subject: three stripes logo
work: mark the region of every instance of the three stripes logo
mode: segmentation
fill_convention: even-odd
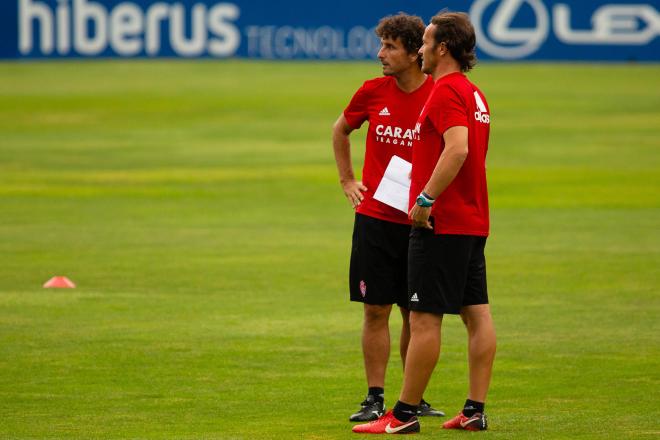
[[[379,112],[379,116],[390,116],[390,113],[387,107],[385,107]]]
[[[486,107],[478,92],[476,90],[474,93],[475,100],[478,110],[474,114],[476,120],[483,123],[488,124],[490,123],[490,116]]]
[[[419,302],[419,299],[417,293],[415,292],[410,299],[410,302]]]

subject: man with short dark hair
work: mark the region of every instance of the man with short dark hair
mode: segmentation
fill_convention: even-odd
[[[356,413],[350,416],[350,421],[364,421],[375,420],[384,413],[384,381],[390,350],[389,317],[393,303],[399,305],[403,321],[400,342],[400,355],[404,364],[409,340],[407,281],[407,254],[410,223],[405,210],[399,210],[373,197],[391,160],[396,156],[406,161],[411,162],[411,150],[417,117],[433,86],[433,80],[421,72],[421,64],[418,52],[425,25],[419,17],[400,14],[381,19],[376,31],[382,42],[378,57],[382,64],[383,76],[364,82],[333,126],[333,146],[341,184],[345,195],[356,212],[349,275],[350,299],[364,304],[364,317],[362,333],[362,345],[368,389],[367,396]],[[350,133],[361,126],[365,121],[369,121],[362,181],[355,180],[350,153]],[[422,400],[418,415],[445,415]]]
[[[454,418],[444,423],[443,428],[476,431],[488,429],[484,409],[496,348],[495,332],[488,302],[484,249],[489,230],[489,216],[485,164],[489,136],[490,112],[484,94],[464,76],[476,63],[474,30],[466,14],[445,12],[435,16],[425,30],[422,47],[419,52],[423,59],[423,71],[432,75],[435,81],[434,88],[419,117],[416,128],[420,137],[413,147],[410,217],[413,223],[409,243],[408,276],[411,337],[407,353],[403,385],[399,400],[392,410],[378,420],[368,424],[355,426],[352,431],[362,433],[411,433],[420,431],[416,410],[439,357],[441,324],[444,314],[459,314],[466,326],[468,337],[469,391],[463,410]]]

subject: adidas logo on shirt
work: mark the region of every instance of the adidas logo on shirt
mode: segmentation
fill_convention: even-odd
[[[412,297],[410,298],[410,302],[419,302],[418,296],[417,293],[414,293]]]
[[[387,107],[384,107],[379,113],[380,116],[390,116],[390,113]]]
[[[474,95],[475,99],[478,110],[474,114],[475,120],[482,123],[489,124],[490,122],[490,116],[487,112],[486,106],[481,98],[475,90]]]

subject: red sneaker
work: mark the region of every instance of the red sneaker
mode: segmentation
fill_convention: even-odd
[[[402,422],[395,418],[391,410],[378,419],[369,423],[357,425],[353,426],[352,431],[356,433],[369,434],[403,434],[416,433],[420,431],[420,426],[417,417],[413,416],[408,422]]]
[[[486,415],[481,413],[475,413],[472,417],[467,417],[461,412],[455,417],[442,424],[444,429],[459,429],[471,431],[476,431],[487,430],[487,422]]]

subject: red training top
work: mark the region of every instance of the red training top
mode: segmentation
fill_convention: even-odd
[[[364,121],[369,120],[369,127],[366,139],[366,147],[364,165],[362,173],[362,181],[368,190],[363,193],[364,199],[356,209],[358,213],[387,221],[404,224],[410,224],[407,214],[374,199],[373,196],[393,155],[397,155],[410,163],[412,156],[411,149],[414,139],[419,135],[413,130],[419,114],[433,87],[433,80],[429,75],[423,85],[411,93],[406,93],[399,88],[394,77],[384,76],[364,82],[355,94],[344,112],[347,123],[354,129],[360,128]]]
[[[460,72],[455,72],[438,79],[421,113],[416,127],[420,140],[416,142],[413,151],[410,202],[411,206],[430,178],[439,158],[445,147],[443,135],[446,130],[455,126],[464,126],[468,128],[468,155],[456,177],[440,195],[432,207],[431,215],[434,219],[434,230],[436,234],[448,234],[489,236],[489,214],[485,162],[488,146],[490,122],[490,112],[485,98],[481,91]]]

